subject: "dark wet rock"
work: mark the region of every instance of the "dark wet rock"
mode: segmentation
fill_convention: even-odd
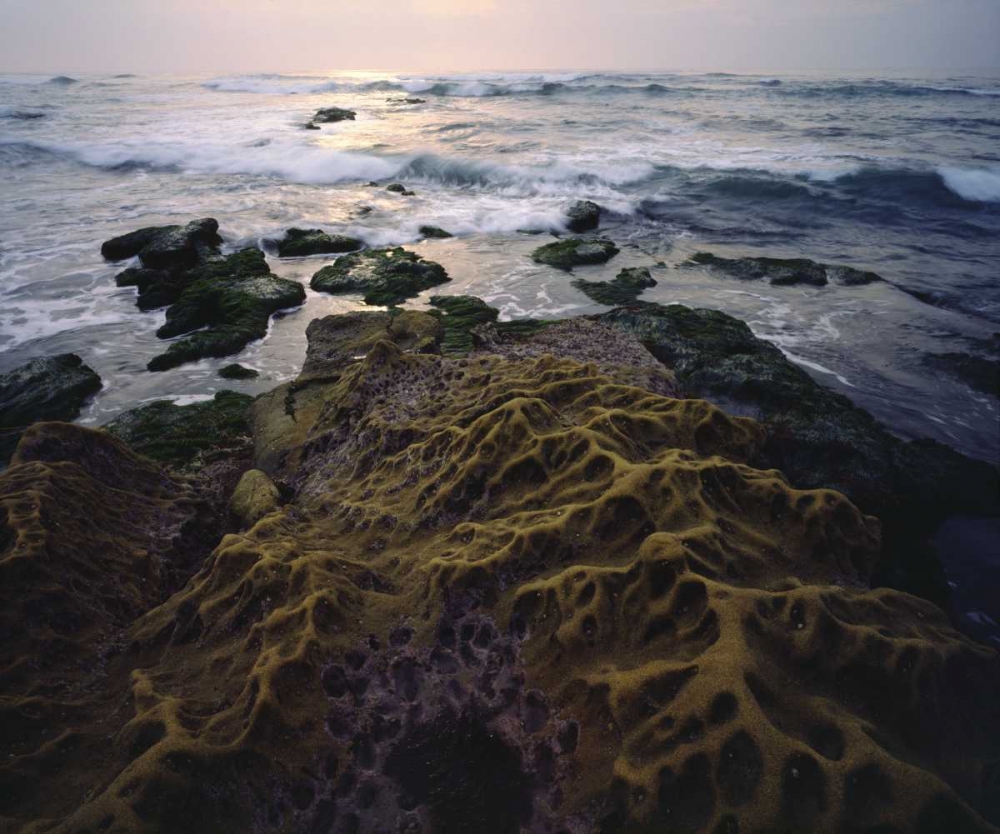
[[[218,372],[218,376],[224,379],[231,380],[247,380],[259,378],[260,373],[256,370],[237,363],[233,363],[221,368]]]
[[[355,121],[356,115],[356,111],[335,107],[318,109],[311,122],[318,124],[335,123],[347,120]]]
[[[619,253],[618,247],[608,239],[569,238],[544,245],[533,252],[531,257],[537,263],[569,271],[578,266],[603,264]]]
[[[252,444],[249,414],[253,397],[231,391],[220,391],[212,400],[179,407],[171,401],[157,401],[123,413],[103,428],[120,439],[136,452],[165,466],[181,470],[197,470],[215,461],[248,458]]]
[[[951,352],[942,354],[930,354],[923,357],[923,361],[928,366],[956,377],[975,390],[1000,398],[1000,359],[992,359],[961,352]]]
[[[445,230],[433,225],[424,225],[420,227],[419,232],[422,237],[430,239],[444,239],[451,238],[454,236]]]
[[[311,121],[304,124],[302,128],[306,130],[317,131],[322,129],[318,125]]]
[[[693,255],[687,265],[708,266],[740,280],[766,280],[774,286],[788,286],[802,284],[813,286],[826,286],[831,279],[845,286],[859,286],[882,280],[878,275],[850,267],[824,264],[807,259],[783,259],[762,257],[726,258],[703,252]]]
[[[425,290],[451,280],[442,266],[401,248],[389,249],[375,249],[343,256],[333,264],[322,269],[313,276],[311,287],[315,290],[334,294],[361,293],[366,304],[381,306],[392,306],[415,296]]]
[[[792,482],[805,488],[824,487],[842,491],[864,511],[878,516],[883,523],[883,564],[875,580],[943,603],[948,595],[942,569],[928,542],[936,526],[950,514],[1000,515],[1000,476],[994,467],[968,458],[932,440],[901,441],[851,400],[820,385],[803,370],[789,361],[775,345],[755,337],[745,323],[717,311],[689,309],[678,305],[637,304],[601,315],[598,319],[633,334],[674,373],[687,395],[708,398],[731,413],[760,418],[768,427],[768,439],[757,465],[781,469]]]
[[[207,254],[217,252],[222,240],[218,233],[218,222],[210,217],[193,221],[184,226],[147,227],[106,241],[102,246],[101,253],[106,260],[116,261],[138,256],[143,267],[150,269],[174,269],[191,267]]]
[[[426,103],[425,99],[413,97],[408,97],[406,98],[393,98],[387,99],[388,103],[395,104],[417,105]]]
[[[161,339],[191,334],[169,346],[168,351],[150,361],[148,368],[154,371],[166,370],[187,362],[207,357],[222,357],[237,353],[249,343],[266,335],[270,316],[277,311],[301,305],[305,299],[305,289],[296,282],[278,278],[271,274],[261,250],[250,248],[218,260],[209,261],[190,271],[187,284],[177,301],[167,311],[166,322],[156,333]]]
[[[415,192],[408,190],[402,183],[393,183],[385,187],[386,191],[404,196],[415,196]]]
[[[359,250],[364,247],[364,242],[356,238],[340,235],[331,235],[319,229],[308,229],[292,228],[287,230],[285,238],[278,243],[278,253],[280,257],[298,257],[325,254],[339,254]]]
[[[10,458],[24,429],[33,423],[44,421],[72,421],[78,416],[82,405],[102,387],[100,376],[84,363],[80,357],[71,353],[33,360],[0,376],[0,466]]]
[[[568,230],[574,233],[582,233],[594,230],[599,227],[602,209],[599,205],[591,201],[577,201],[571,205],[566,214]]]
[[[138,291],[136,303],[140,310],[146,311],[166,306],[176,301],[189,281],[185,270],[150,269],[141,267],[131,267],[118,274],[115,279],[117,285],[121,287],[135,287]]]
[[[582,279],[576,279],[571,283],[575,288],[579,289],[595,302],[611,306],[627,304],[636,300],[645,289],[656,286],[657,282],[651,277],[650,270],[644,267],[622,269],[611,282],[593,282]]]

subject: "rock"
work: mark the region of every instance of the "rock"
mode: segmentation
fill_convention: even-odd
[[[458,353],[465,354],[472,350],[474,344],[473,330],[480,325],[494,322],[498,320],[499,311],[477,298],[470,296],[433,296],[429,302],[435,309],[430,313],[439,317],[443,327],[443,337],[441,343],[442,353]]]
[[[185,278],[186,285],[178,299],[167,309],[166,322],[156,333],[162,339],[190,334],[185,338],[171,344],[167,351],[151,360],[147,367],[152,371],[163,371],[187,362],[208,357],[223,357],[239,352],[249,343],[266,335],[270,316],[277,311],[301,305],[305,300],[305,291],[299,283],[273,276],[261,251],[250,248],[216,261],[207,262],[190,271]]]
[[[304,124],[303,128],[307,130],[317,131],[322,129],[318,125],[311,121]]]
[[[404,196],[415,196],[415,192],[408,190],[405,186],[400,183],[392,183],[386,187],[386,191]]]
[[[193,267],[205,253],[216,253],[222,241],[218,234],[218,222],[210,217],[190,222],[185,226],[148,227],[107,241],[102,245],[101,254],[106,260],[116,261],[138,256],[143,267],[155,270]]]
[[[283,388],[254,404],[281,422],[268,476],[281,486],[285,504],[207,553],[186,534],[201,475],[166,485],[134,474],[145,464],[111,441],[80,458],[20,463],[0,478],[0,712],[8,729],[0,765],[2,815],[10,830],[243,832],[252,830],[498,832],[839,831],[990,832],[998,815],[991,791],[1000,748],[998,652],[959,635],[933,604],[887,588],[868,589],[880,552],[880,524],[835,490],[793,487],[779,471],[754,465],[769,444],[764,426],[702,400],[678,399],[636,384],[640,373],[662,374],[642,343],[647,335],[697,379],[699,348],[721,363],[752,347],[750,331],[696,313],[693,317],[636,308],[553,325],[502,347],[511,354],[427,355],[382,339],[325,379]],[[373,317],[347,327],[323,326],[313,331],[368,332]],[[98,487],[85,467],[123,477]],[[183,559],[186,569],[162,583],[162,567]]]
[[[242,529],[250,528],[266,515],[279,509],[281,505],[280,494],[277,488],[268,476],[260,470],[252,469],[244,473],[237,485],[230,501],[230,511]]]
[[[578,266],[604,264],[620,251],[612,241],[605,239],[592,239],[570,238],[544,245],[533,252],[531,257],[537,263],[569,271]]]
[[[651,277],[649,268],[642,267],[638,268],[626,268],[620,271],[614,280],[610,282],[593,282],[582,279],[576,279],[571,283],[575,288],[579,289],[595,302],[611,306],[627,304],[636,300],[646,288],[656,286],[657,282]]]
[[[330,235],[319,229],[306,230],[297,228],[292,228],[287,230],[285,238],[278,243],[278,253],[280,257],[298,257],[323,254],[339,254],[364,249],[364,242],[359,239],[341,235]]]
[[[218,372],[218,376],[224,379],[231,380],[247,380],[259,378],[260,373],[256,370],[237,363],[233,363],[223,367]]]
[[[923,362],[930,367],[942,371],[958,378],[974,390],[1000,398],[1000,360],[977,356],[962,352],[952,352],[941,354],[931,354],[923,356]]]
[[[688,265],[708,266],[742,280],[758,280],[767,279],[771,285],[784,286],[803,284],[820,287],[826,286],[831,278],[842,285],[851,286],[865,285],[882,280],[877,274],[848,267],[822,264],[808,259],[782,259],[759,257],[728,259],[704,252],[698,252],[689,260]]]
[[[357,114],[356,111],[335,107],[318,109],[312,120],[313,124],[335,123],[347,120],[355,120]]]
[[[180,406],[168,401],[157,401],[123,413],[106,425],[104,429],[127,444],[132,450],[165,466],[184,471],[196,471],[215,461],[247,458],[252,446],[249,412],[253,397],[231,391],[220,391],[209,401]]]
[[[599,227],[602,209],[598,204],[590,201],[577,201],[571,205],[566,214],[567,218],[566,228],[573,233],[582,233],[595,230]]]
[[[781,469],[796,484],[811,488],[830,488],[844,493],[866,512],[879,517],[884,525],[884,552],[875,580],[945,604],[948,593],[941,565],[928,546],[936,525],[951,514],[1000,515],[1000,475],[990,465],[969,459],[931,440],[903,442],[848,399],[820,385],[770,343],[755,337],[744,323],[717,311],[641,303],[604,314],[597,319],[634,335],[673,372],[687,395],[707,398],[733,412],[752,416],[768,426],[768,439],[755,463],[761,467]]]
[[[36,359],[0,376],[0,466],[6,463],[12,454],[24,429],[33,423],[44,421],[72,421],[78,417],[83,404],[102,388],[101,378],[75,354],[62,354],[57,356]]]
[[[391,98],[386,101],[395,104],[401,104],[414,105],[426,103],[426,100],[419,98]]]
[[[453,238],[452,234],[438,227],[430,225],[424,225],[420,227],[419,232],[422,237],[430,239],[442,239]]]
[[[311,286],[314,290],[335,294],[358,293],[363,295],[366,305],[391,306],[416,296],[423,291],[451,280],[442,266],[401,248],[389,249],[375,249],[343,256],[333,264],[322,269],[312,277]]]

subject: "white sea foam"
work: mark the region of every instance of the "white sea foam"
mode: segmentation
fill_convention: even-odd
[[[948,188],[966,200],[981,202],[1000,202],[1000,170],[981,169],[970,169],[947,166],[937,169]]]

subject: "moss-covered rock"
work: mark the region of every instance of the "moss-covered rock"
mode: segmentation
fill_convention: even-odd
[[[102,246],[101,253],[107,260],[116,261],[138,256],[143,266],[149,269],[175,269],[193,266],[204,254],[216,252],[222,241],[218,234],[218,222],[210,217],[190,222],[185,226],[148,227],[106,241]]]
[[[218,371],[218,376],[224,379],[231,380],[247,380],[259,378],[259,371],[242,365],[237,363],[233,363],[225,366]]]
[[[378,306],[393,306],[418,295],[425,290],[450,281],[447,272],[440,264],[425,260],[417,254],[400,248],[372,249],[342,256],[333,264],[323,268],[312,277],[311,286],[314,290],[335,294],[361,293],[366,304]]]
[[[496,322],[499,314],[498,310],[488,305],[480,299],[472,296],[435,296],[430,299],[430,304],[435,308],[430,314],[439,316],[443,327],[443,337],[441,341],[442,352],[446,354],[454,353],[463,354],[472,350],[474,343],[473,330],[481,325]]]
[[[342,235],[331,235],[319,229],[307,229],[292,228],[287,230],[285,238],[278,243],[278,253],[280,257],[298,257],[325,254],[339,254],[364,249],[364,242],[359,239]]]
[[[355,121],[357,112],[349,109],[334,107],[329,107],[318,109],[312,119],[312,123],[318,124],[335,123],[347,120]]]
[[[100,376],[85,364],[79,356],[71,353],[36,359],[0,376],[0,466],[4,465],[12,454],[24,429],[35,422],[46,421],[72,421],[79,415],[82,405],[102,387]]]
[[[625,268],[610,282],[593,282],[582,279],[576,279],[571,283],[575,288],[579,289],[595,302],[611,306],[627,304],[636,300],[645,289],[656,286],[657,282],[651,277],[650,270],[644,267]]]
[[[603,264],[619,253],[618,247],[608,239],[569,238],[544,245],[533,252],[531,257],[537,263],[551,266],[568,271],[578,266]]]
[[[594,230],[599,227],[602,210],[601,206],[591,201],[577,201],[571,205],[566,214],[567,220],[566,225],[568,230],[574,233],[582,233]]]
[[[748,257],[731,259],[700,251],[689,260],[688,265],[708,266],[732,277],[744,280],[766,280],[774,286],[788,286],[802,284],[820,287],[828,284],[831,278],[842,285],[851,286],[866,285],[883,279],[874,273],[844,266],[823,264],[807,259],[783,259],[763,257]]]
[[[167,310],[166,322],[156,333],[161,339],[191,334],[172,344],[165,353],[156,357],[147,364],[150,371],[163,371],[187,362],[207,357],[223,357],[239,352],[249,343],[266,335],[270,316],[277,311],[301,305],[305,300],[305,290],[299,283],[273,276],[261,251],[251,247],[226,258],[205,263],[188,273],[188,282],[177,301]]]
[[[157,401],[123,413],[103,428],[123,441],[134,451],[163,465],[182,470],[197,470],[212,462],[248,456],[252,445],[249,411],[254,397],[231,391],[220,391],[212,400],[179,407],[171,401]]]
[[[256,469],[250,469],[242,475],[232,495],[229,506],[232,515],[243,529],[251,527],[268,514],[280,508],[281,503],[279,490],[265,473]]]
[[[599,319],[636,336],[673,372],[688,395],[708,398],[734,413],[751,415],[768,425],[768,439],[756,464],[780,469],[802,486],[833,488],[847,495],[865,511],[879,517],[884,525],[884,559],[875,579],[942,603],[948,594],[942,568],[929,544],[934,528],[951,514],[1000,515],[1000,476],[993,466],[967,458],[929,439],[905,443],[845,397],[820,385],[772,344],[754,336],[745,323],[717,311],[650,304],[640,304],[607,312]]]
[[[452,238],[454,235],[439,227],[431,225],[422,225],[419,230],[420,235],[425,238],[432,239],[445,239]]]

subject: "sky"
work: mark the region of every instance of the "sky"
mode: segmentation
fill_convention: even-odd
[[[586,69],[633,70],[983,69],[1000,67],[1000,0],[0,0],[0,72],[102,73],[111,72],[161,73],[280,72],[339,70],[450,71]]]

